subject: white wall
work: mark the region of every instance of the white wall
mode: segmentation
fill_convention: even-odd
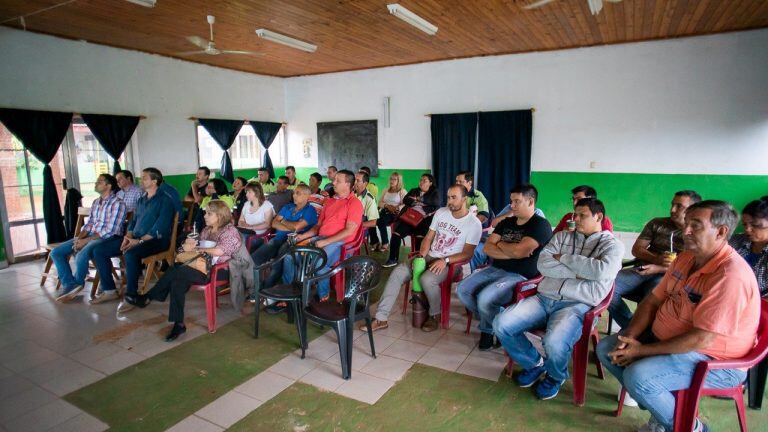
[[[535,108],[532,168],[537,171],[590,171],[590,161],[595,161],[595,172],[768,174],[768,29],[700,37],[528,54],[487,57],[287,79],[286,92],[286,116],[288,120],[289,162],[303,166],[317,165],[316,122],[379,118],[379,158],[383,168],[423,168],[431,166],[429,120],[424,114]],[[382,128],[383,97],[391,96],[391,128]],[[312,157],[305,160],[300,150],[303,139],[312,138]]]
[[[145,115],[137,131],[139,167],[156,166],[167,174],[193,173],[197,166],[196,138],[193,123],[187,119],[191,116],[275,121],[285,121],[283,79],[238,72],[131,51],[57,38],[0,27],[0,106],[5,107],[112,114]]]

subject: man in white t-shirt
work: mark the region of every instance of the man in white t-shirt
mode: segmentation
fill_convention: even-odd
[[[453,185],[447,191],[447,206],[438,210],[434,216],[428,232],[421,244],[419,255],[424,257],[428,266],[420,278],[420,282],[429,302],[429,318],[422,326],[422,330],[429,332],[439,329],[441,305],[440,283],[448,276],[449,263],[469,259],[480,240],[482,232],[481,222],[466,207],[467,191],[463,186]],[[410,261],[399,265],[391,273],[377,308],[375,319],[372,324],[372,331],[388,327],[388,316],[397,299],[402,285],[412,279],[412,266]],[[366,331],[365,324],[360,329]]]

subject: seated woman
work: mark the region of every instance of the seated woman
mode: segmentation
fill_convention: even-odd
[[[178,263],[166,271],[154,287],[145,296],[138,296],[137,302],[139,306],[144,307],[150,300],[164,301],[170,295],[169,316],[168,320],[174,324],[166,339],[169,343],[185,332],[184,313],[185,295],[192,285],[206,284],[211,276],[184,264]],[[206,226],[200,234],[199,239],[214,242],[215,246],[208,248],[198,248],[195,239],[186,239],[183,245],[184,251],[191,251],[195,250],[207,253],[212,257],[212,264],[227,262],[238,250],[242,245],[240,234],[231,222],[231,212],[227,204],[220,200],[211,200],[205,210],[205,220]],[[233,304],[234,307],[244,313],[242,304]],[[227,272],[219,272],[220,277],[229,277]]]
[[[209,180],[205,190],[206,196],[202,198],[199,209],[196,214],[194,224],[198,233],[204,227],[204,220],[203,213],[208,204],[212,200],[223,200],[231,211],[235,206],[233,198],[229,193],[226,183],[222,179],[216,178]]]
[[[430,173],[425,173],[421,177],[418,187],[410,190],[403,200],[404,207],[401,212],[401,216],[406,211],[411,208],[415,210],[424,216],[420,223],[415,227],[398,220],[393,228],[392,239],[390,246],[389,260],[382,266],[387,267],[394,267],[398,263],[401,241],[405,236],[425,236],[429,228],[434,213],[440,206],[440,197],[434,177]]]
[[[233,223],[237,224],[244,205],[247,200],[246,196],[245,187],[248,181],[243,177],[236,177],[232,184],[233,190],[231,194],[234,202],[233,215]]]
[[[403,184],[403,178],[401,174],[397,172],[393,172],[389,178],[389,187],[383,191],[378,202],[379,212],[379,217],[376,223],[376,228],[372,228],[368,230],[371,246],[376,250],[387,251],[389,247],[389,242],[387,230],[388,226],[394,222],[397,218],[404,205],[403,200],[406,194],[406,191]],[[376,229],[377,227],[381,235],[381,242],[380,244]]]
[[[749,263],[756,275],[762,298],[768,296],[768,196],[747,204],[742,211],[742,224],[744,228],[744,233],[733,235],[730,241],[731,246]]]
[[[237,225],[240,232],[244,234],[244,239],[251,235],[261,235],[265,233],[270,229],[272,220],[275,214],[273,205],[266,199],[260,184],[256,182],[246,184],[245,193],[247,200],[243,207],[243,210],[239,221]],[[256,248],[265,242],[260,238],[256,240]]]

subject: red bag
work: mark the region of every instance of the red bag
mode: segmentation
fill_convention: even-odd
[[[408,207],[406,211],[401,214],[399,218],[400,221],[409,225],[413,227],[417,227],[427,216],[412,207]]]

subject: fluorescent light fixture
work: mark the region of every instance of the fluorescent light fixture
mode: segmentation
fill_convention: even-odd
[[[314,52],[317,50],[317,46],[288,36],[265,29],[257,29],[256,33],[260,38],[285,45],[297,49],[308,52]]]
[[[126,1],[139,5],[146,7],[154,7],[156,4],[157,0],[126,0]]]
[[[396,3],[394,4],[388,4],[387,7],[390,13],[409,24],[430,35],[435,35],[439,28],[406,8]]]

